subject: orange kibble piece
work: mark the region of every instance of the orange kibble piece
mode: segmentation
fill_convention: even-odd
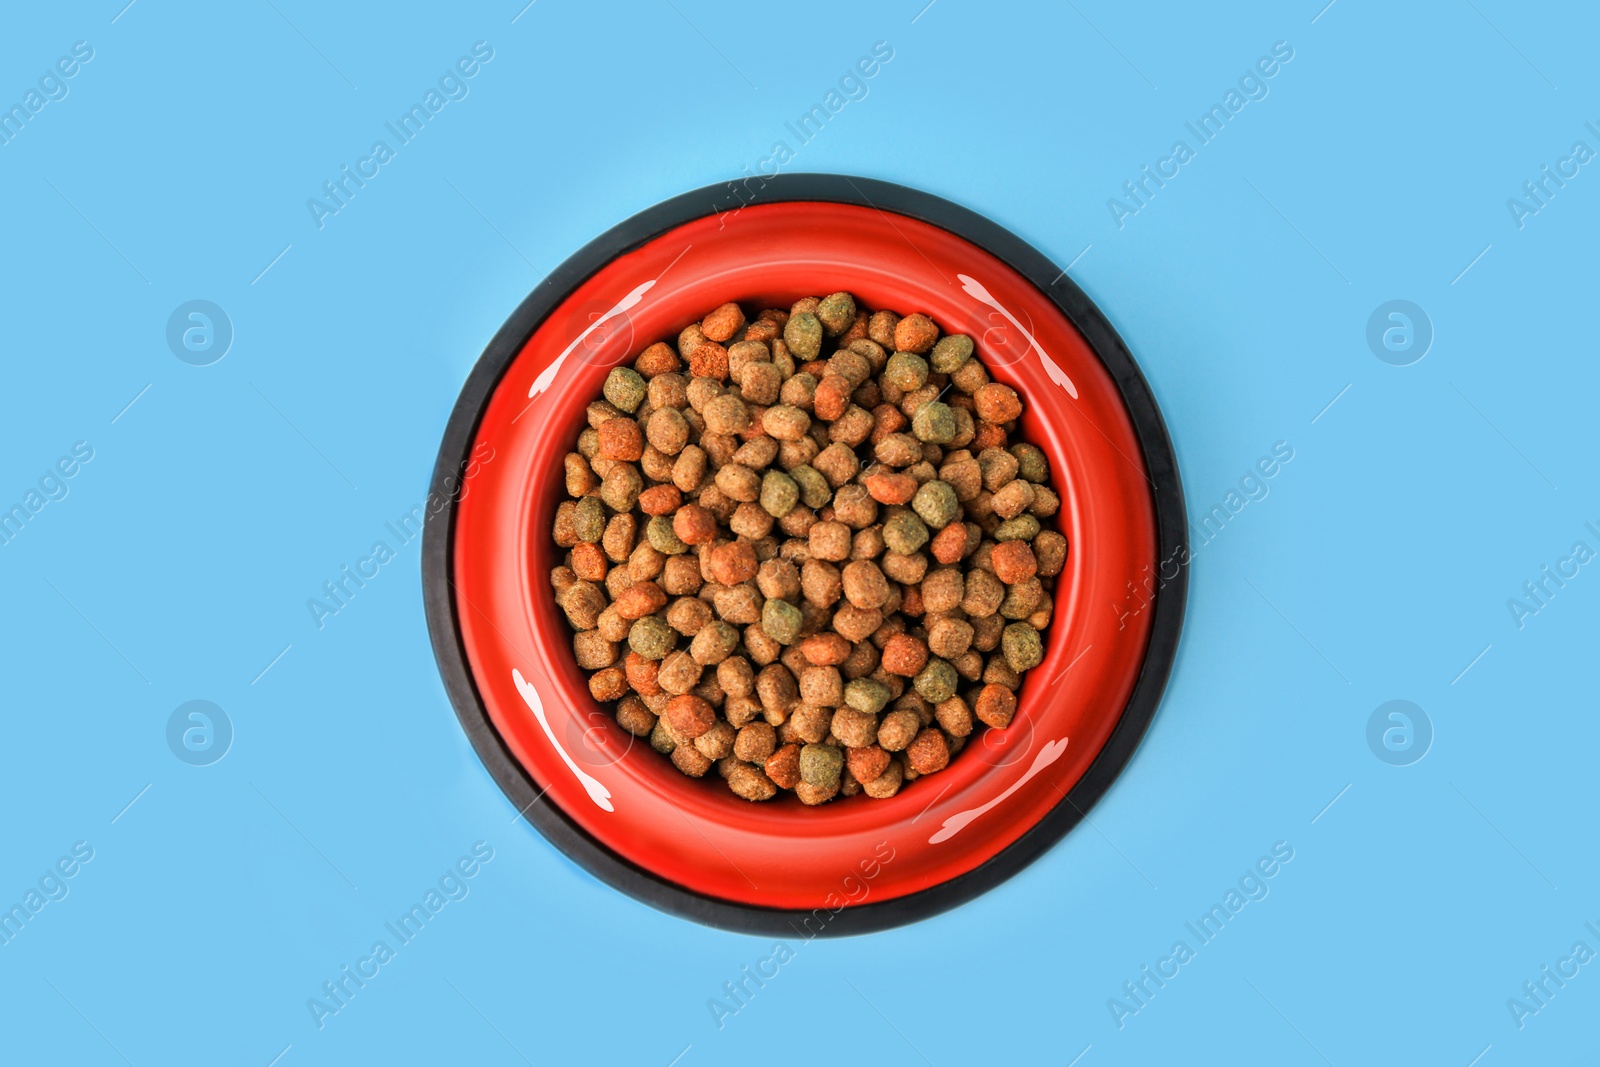
[[[598,429],[598,458],[634,463],[642,457],[645,443],[642,429],[636,421],[630,418],[616,417],[604,421]]]
[[[931,541],[929,548],[935,559],[944,564],[953,564],[960,560],[965,551],[967,543],[967,531],[964,523],[958,522],[951,522],[938,532]]]
[[[989,422],[983,422],[978,426],[970,447],[974,452],[989,448],[1003,448],[1007,440],[1006,432],[1002,426]]]
[[[863,747],[849,748],[845,751],[846,764],[852,776],[862,783],[874,781],[884,774],[891,760],[890,754],[876,744]]]
[[[679,539],[689,546],[710,543],[717,537],[717,524],[715,516],[706,508],[699,505],[683,505],[673,516],[673,531]]]
[[[655,516],[673,514],[682,502],[682,494],[675,485],[664,484],[651,487],[640,494],[637,501],[639,507],[646,515]]]
[[[987,422],[996,424],[1008,422],[1020,417],[1023,409],[1021,401],[1015,389],[1000,383],[989,383],[979,388],[974,395],[974,404],[979,417]]]
[[[696,346],[689,356],[690,373],[695,377],[710,378],[720,381],[727,379],[729,367],[728,353],[725,347],[719,343],[709,339]]]
[[[663,692],[657,680],[659,661],[651,660],[630,651],[624,659],[623,667],[627,681],[631,688],[642,696],[652,696]]]
[[[608,569],[609,561],[600,545],[592,542],[580,542],[571,549],[572,568],[575,575],[581,580],[596,582],[603,581]]]
[[[701,324],[702,331],[705,337],[714,342],[725,343],[745,324],[745,316],[737,304],[729,302],[720,306],[705,317]]]
[[[716,720],[715,710],[710,703],[703,698],[693,694],[682,694],[672,697],[667,703],[663,713],[670,727],[679,737],[689,740],[699,737],[711,729]]]
[[[666,607],[667,595],[654,581],[641,581],[629,586],[615,600],[612,607],[623,619],[636,620],[655,613]]]
[[[639,374],[648,379],[664,374],[675,372],[681,368],[681,360],[670,344],[658,342],[646,348],[635,360],[634,367]]]
[[[725,543],[712,549],[708,563],[708,570],[715,581],[724,586],[733,586],[748,581],[756,576],[760,565],[753,547],[748,541],[740,540]]]
[[[881,665],[884,672],[903,677],[914,677],[926,667],[929,656],[928,646],[923,640],[904,633],[891,635],[884,643],[881,654]]]
[[[807,662],[814,666],[836,666],[842,663],[850,656],[854,646],[840,634],[832,632],[826,632],[809,636],[802,642],[800,649]]]
[[[789,743],[779,747],[766,761],[763,768],[768,778],[782,789],[792,789],[801,782],[799,763],[801,746],[796,743]]]
[[[890,505],[899,505],[908,503],[913,497],[920,485],[913,476],[904,473],[883,471],[867,476],[864,483],[871,497],[880,503]]]
[[[1002,729],[1009,725],[1016,712],[1017,702],[1015,693],[1005,686],[991,683],[984,686],[974,703],[973,714],[986,725],[998,729]]]
[[[1008,585],[1026,581],[1037,574],[1037,562],[1031,546],[1026,541],[1014,540],[997,543],[991,550],[990,561],[995,576]]]

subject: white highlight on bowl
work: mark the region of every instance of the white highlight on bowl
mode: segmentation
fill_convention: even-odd
[[[535,688],[523,678],[519,670],[514,668],[512,674],[513,680],[524,700],[542,727],[552,745],[572,772],[584,787],[593,803],[609,813],[615,811],[609,790],[600,782],[580,768],[559,742],[548,721],[539,695]]]
[[[647,290],[654,286],[656,279],[651,279],[639,285],[603,315],[598,318],[579,334],[555,360],[535,379],[528,394],[530,399],[546,391],[553,382],[557,373],[569,354],[598,327],[609,320],[623,314],[638,304]]]
[[[959,273],[955,276],[962,282],[963,291],[999,312],[1026,338],[1033,350],[1037,352],[1049,378],[1057,385],[1062,388],[1075,400],[1080,396],[1071,380],[1042,347],[1037,340],[1008,309],[995,299],[983,285],[969,276]]]
[[[1065,751],[1070,741],[1067,737],[1049,743],[1040,750],[1029,769],[1025,774],[1002,793],[979,807],[959,812],[945,820],[941,829],[928,839],[930,844],[936,844],[950,839],[976,819],[1004,801],[1031,779],[1057,760]]]

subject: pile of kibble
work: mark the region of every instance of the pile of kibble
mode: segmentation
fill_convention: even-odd
[[[1060,508],[1041,449],[1015,439],[1022,403],[1014,388],[991,381],[968,335],[944,335],[927,315],[867,310],[844,292],[747,317],[735,303],[721,305],[670,343],[650,344],[631,365],[612,368],[564,467],[567,493],[554,516],[554,541],[567,555],[549,578],[573,631],[573,651],[597,701],[613,702],[617,721],[695,778],[715,768],[736,795],[757,802],[791,789],[808,805],[859,793],[892,797],[906,781],[944,769],[979,724],[1002,729],[1013,719],[1023,672],[1038,665],[1068,542],[1043,526]]]

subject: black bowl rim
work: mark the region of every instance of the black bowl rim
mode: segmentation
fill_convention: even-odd
[[[919,921],[970,901],[1022,870],[1067,834],[1104,795],[1129,761],[1154,717],[1175,658],[1185,609],[1188,577],[1187,521],[1175,454],[1155,398],[1126,345],[1089,297],[1048,258],[1015,234],[969,209],[923,191],[884,181],[836,174],[796,173],[709,186],[665,200],[615,226],[577,251],[538,284],[491,339],[465,382],[446,426],[432,478],[430,497],[445,503],[425,526],[421,559],[424,607],[435,657],[456,715],[483,764],[517,810],[564,855],[606,884],[662,911],[720,929],[749,934],[811,937],[860,935]],[[571,291],[610,261],[679,225],[751,204],[794,201],[834,202],[882,209],[936,225],[988,251],[1022,274],[1065,313],[1113,377],[1133,424],[1153,488],[1160,566],[1178,560],[1178,572],[1155,590],[1150,641],[1133,692],[1101,752],[1066,797],[1006,849],[971,871],[910,895],[844,907],[840,911],[769,908],[733,902],[695,892],[631,863],[597,841],[544,796],[512,754],[490,720],[467,665],[453,593],[450,558],[456,515],[455,480],[469,456],[483,409],[510,364],[539,324]]]

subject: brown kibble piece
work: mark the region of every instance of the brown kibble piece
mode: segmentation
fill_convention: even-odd
[[[865,609],[880,609],[889,598],[890,591],[889,582],[877,564],[869,560],[855,560],[845,565],[842,575],[844,597],[854,606]]]
[[[846,603],[837,609],[833,621],[834,629],[848,640],[858,644],[867,640],[882,625],[883,615],[878,609],[860,607],[850,603]]]
[[[739,729],[734,742],[733,753],[738,759],[752,763],[764,763],[776,750],[776,732],[771,725],[763,721],[754,721]]]
[[[696,778],[701,777],[714,766],[714,761],[707,757],[691,744],[678,744],[672,751],[669,757],[675,766],[685,775]]]
[[[700,590],[703,581],[699,565],[695,558],[687,554],[664,557],[660,571],[660,583],[665,592],[672,596],[692,595]]]
[[[898,709],[890,712],[882,718],[879,725],[878,744],[889,752],[904,750],[912,741],[923,724],[916,712],[908,709]]]
[[[960,696],[953,696],[935,706],[934,717],[940,728],[955,738],[963,738],[969,735],[974,727],[974,715]]]
[[[693,741],[694,747],[712,761],[724,759],[731,755],[737,731],[726,721],[718,719],[712,727]]]
[[[840,521],[819,521],[812,526],[809,532],[809,550],[812,557],[816,559],[837,562],[850,558],[852,546],[852,534],[850,528]]]
[[[615,663],[617,652],[617,644],[607,639],[596,630],[580,631],[574,635],[573,644],[575,660],[580,667],[587,670],[596,670],[610,666]]]
[[[840,782],[836,780],[829,785],[825,786],[816,786],[804,781],[797,783],[794,790],[797,798],[807,805],[812,806],[820,805],[834,798],[840,792]]]
[[[1062,572],[1068,552],[1066,537],[1054,531],[1043,531],[1033,540],[1033,550],[1037,560],[1037,574],[1042,577],[1054,577]]]
[[[958,616],[948,615],[931,620],[928,624],[928,647],[932,654],[944,659],[952,660],[964,654],[970,647],[974,631],[970,623]]]
[[[863,781],[862,786],[863,792],[870,797],[877,799],[886,799],[895,795],[903,784],[903,770],[900,761],[891,759],[882,775],[871,781]]]
[[[618,704],[616,715],[618,723],[632,735],[640,737],[648,736],[655,727],[658,718],[637,694],[625,694]]]
[[[778,789],[775,783],[758,767],[743,762],[730,769],[727,775],[730,790],[745,800],[755,802],[768,800],[776,796]]]
[[[607,605],[605,594],[593,583],[577,581],[568,589],[561,602],[570,624],[577,630],[594,629],[600,613],[606,609]]]
[[[679,651],[670,654],[660,662],[656,680],[660,688],[665,692],[676,695],[687,694],[700,682],[702,667],[687,653]]]
[[[598,671],[589,678],[589,688],[592,696],[599,701],[610,701],[619,699],[628,689],[625,673],[620,667],[612,666]]]
[[[1011,519],[1021,514],[1031,506],[1035,495],[1033,485],[1018,477],[1007,483],[993,493],[990,505],[995,514],[1004,519]]]
[[[749,407],[740,396],[729,393],[711,399],[703,406],[701,414],[705,422],[707,433],[726,435],[738,434],[752,425],[752,417]]]
[[[980,617],[993,615],[999,608],[1006,595],[1006,588],[995,575],[986,570],[975,569],[967,573],[965,580],[965,593],[959,607],[969,616]]]

